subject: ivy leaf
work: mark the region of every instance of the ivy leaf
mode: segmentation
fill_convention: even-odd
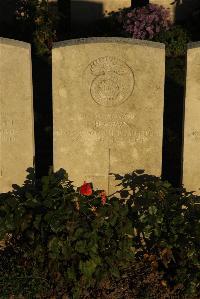
[[[149,210],[149,214],[151,215],[155,215],[157,211],[157,210],[156,206],[151,206],[147,209]]]
[[[28,213],[30,214],[27,214],[24,216],[20,226],[21,232],[23,232],[29,227],[31,222],[32,222],[32,214]]]
[[[12,208],[12,209],[16,209],[14,208],[16,207],[18,202],[17,202],[16,198],[12,197],[9,197],[7,200],[7,202],[8,206]]]
[[[67,275],[68,279],[72,281],[76,281],[76,272],[74,268],[72,267],[71,267],[67,269]]]
[[[52,218],[54,214],[54,212],[53,211],[49,211],[48,213],[47,211],[44,217],[44,220],[48,223],[46,224],[50,224]]]
[[[73,250],[69,242],[70,241],[63,241],[61,245],[61,251],[63,255],[64,259],[69,260],[71,259],[71,256],[73,252]]]
[[[59,239],[55,236],[51,238],[48,243],[48,248],[51,254],[50,256],[53,258],[58,258],[60,254],[60,250]]]
[[[82,253],[86,253],[86,248],[87,244],[85,240],[81,241],[76,242],[75,249],[77,252]]]
[[[120,273],[117,267],[113,266],[112,266],[110,270],[111,273],[114,277],[119,278],[120,278]]]
[[[139,218],[139,219],[141,223],[145,223],[148,222],[147,216],[145,214],[141,214]]]
[[[2,240],[5,236],[7,232],[7,226],[6,228],[5,223],[3,219],[0,219],[0,240]]]
[[[63,223],[63,219],[61,218],[59,218],[55,216],[53,217],[52,218],[50,222],[50,226],[53,232],[56,233],[60,232],[64,230],[65,226],[65,225],[61,223]]]
[[[33,223],[33,226],[37,229],[39,229],[40,224],[42,217],[42,216],[40,213],[38,216],[37,214]]]
[[[43,263],[45,258],[45,251],[41,244],[38,244],[33,252],[33,254],[35,257],[39,262],[39,263]]]
[[[37,199],[32,197],[33,198],[28,198],[24,204],[24,206],[32,208],[34,208],[38,206],[40,206],[40,204]]]
[[[78,228],[77,229],[74,234],[74,239],[78,239],[79,237],[83,235],[84,231],[84,229],[80,227]]]
[[[80,261],[79,266],[79,268],[81,272],[85,277],[86,275],[86,278],[91,278],[92,274],[94,273],[96,268],[98,264],[98,258],[97,260],[91,259],[87,261],[86,262]]]
[[[13,214],[10,214],[9,216],[8,214],[5,220],[5,226],[8,232],[14,230],[15,228],[15,224],[13,218]]]

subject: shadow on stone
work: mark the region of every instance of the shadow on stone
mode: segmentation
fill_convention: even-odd
[[[177,74],[171,74],[168,71],[167,74],[165,84],[165,102],[164,106],[163,133],[163,151],[162,178],[167,180],[171,183],[176,187],[180,187],[182,180],[182,175],[183,135],[184,101],[184,85],[180,83],[182,82],[185,75],[185,61],[183,57],[180,59],[176,60],[168,58],[166,60],[166,71],[169,67],[173,67],[169,64],[176,64],[177,70],[178,70]],[[174,75],[176,75],[176,80],[174,79]],[[178,76],[184,77],[180,79]]]
[[[32,61],[33,77],[33,95],[34,101],[35,135],[35,158],[36,177],[40,177],[47,174],[49,169],[53,164],[53,136],[52,125],[53,121],[52,116],[52,77],[51,64],[47,61],[39,58],[33,57]]]

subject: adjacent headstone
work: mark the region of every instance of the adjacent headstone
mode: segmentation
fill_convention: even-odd
[[[110,193],[113,185],[111,173],[129,173],[136,169],[143,169],[148,173],[159,176],[161,172],[162,150],[164,84],[165,52],[163,44],[123,38],[91,38],[87,39],[73,40],[54,44],[53,51],[53,90],[54,134],[54,169],[65,168],[75,185],[81,185],[84,180],[94,183],[95,188],[103,189]]]
[[[187,70],[186,85],[185,108],[184,141],[183,164],[183,183],[189,192],[193,190],[200,195],[199,187],[200,189],[200,162],[199,158],[200,150],[200,43],[192,43],[188,45],[187,60]]]
[[[8,39],[0,38],[0,192],[6,192],[12,189],[12,184],[21,184],[24,182],[26,175],[26,169],[29,167],[33,167],[34,147],[33,136],[33,122],[32,99],[32,85],[31,62],[31,54],[30,45],[26,43]]]

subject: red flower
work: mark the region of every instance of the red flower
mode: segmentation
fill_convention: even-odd
[[[103,191],[100,193],[101,199],[102,206],[103,205],[107,204],[106,203],[106,193],[107,192]]]
[[[91,184],[87,183],[84,181],[83,185],[80,187],[80,193],[83,195],[90,196],[91,195],[93,191],[92,190]]]

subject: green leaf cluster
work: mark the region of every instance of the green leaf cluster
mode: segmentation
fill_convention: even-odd
[[[131,250],[133,240],[129,237],[132,231],[132,227],[131,220],[127,217],[128,211],[128,207],[120,203],[119,199],[113,198],[107,201],[106,205],[102,205],[100,191],[94,191],[91,196],[82,196],[77,188],[76,190],[68,179],[65,171],[61,170],[56,173],[51,173],[36,184],[32,181],[27,181],[23,187],[15,186],[15,189],[11,192],[0,194],[0,239],[6,239],[9,234],[6,244],[16,250],[21,250],[23,257],[31,260],[35,266],[46,278],[50,280],[52,286],[58,290],[65,288],[72,298],[79,298],[80,294],[84,294],[87,289],[95,286],[103,279],[107,279],[120,276],[120,270],[134,260],[134,254]]]
[[[175,189],[167,182],[153,176],[145,174],[143,170],[137,170],[132,173],[124,175],[115,175],[118,186],[121,190],[107,197],[106,205],[102,205],[100,193],[97,189],[89,196],[83,196],[72,184],[68,179],[66,172],[62,169],[55,173],[51,173],[40,181],[36,182],[29,177],[22,187],[15,186],[12,192],[0,194],[0,238],[5,239],[7,248],[20,252],[21,258],[27,262],[23,264],[23,269],[30,274],[31,269],[36,269],[54,291],[61,294],[66,293],[72,298],[76,299],[87,295],[89,291],[98,287],[102,281],[120,280],[122,274],[128,268],[141,263],[149,265],[154,276],[160,277],[162,285],[169,289],[182,285],[187,295],[199,294],[200,268],[200,198],[184,189]],[[20,287],[13,287],[13,294],[18,295]],[[23,286],[20,291],[23,293]]]
[[[120,178],[122,188],[130,194],[126,196],[129,209],[128,217],[132,220],[132,224],[134,228],[134,236],[133,240],[136,245],[136,259],[142,259],[151,264],[153,273],[159,273],[163,278],[167,287],[170,288],[181,284],[189,295],[199,291],[200,285],[200,200],[199,196],[195,196],[192,192],[188,192],[183,188],[173,188],[171,184],[156,177],[146,175],[143,171],[139,170]]]
[[[191,39],[189,32],[183,27],[179,25],[174,25],[168,30],[160,32],[154,39],[154,41],[162,43],[164,43],[166,47],[166,56],[169,57],[175,57],[184,56],[186,53],[187,49],[187,45]]]

